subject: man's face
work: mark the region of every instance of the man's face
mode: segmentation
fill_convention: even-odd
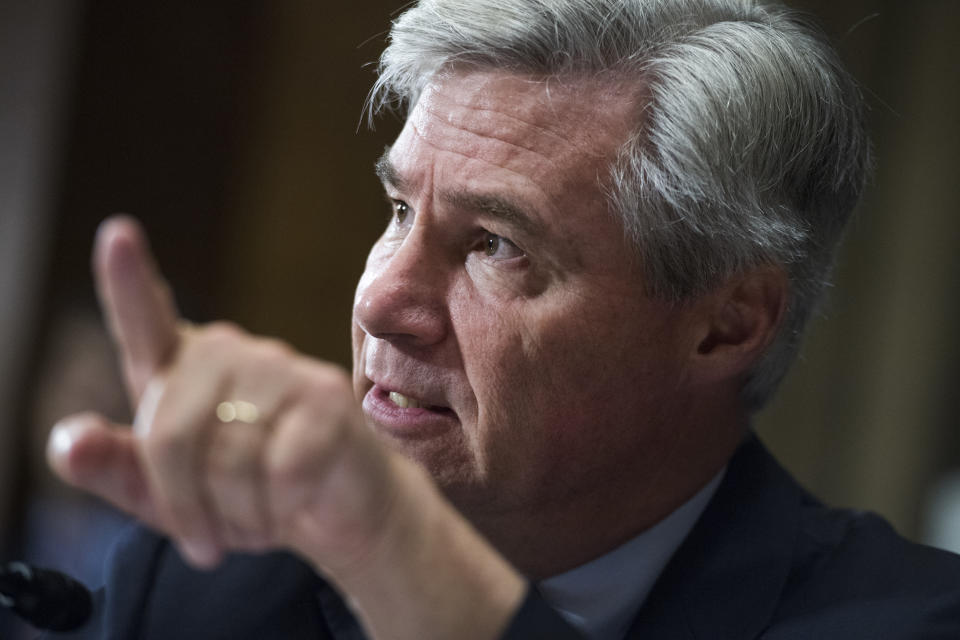
[[[645,296],[620,223],[606,205],[600,184],[635,118],[636,103],[614,85],[588,80],[551,83],[495,72],[448,76],[430,86],[416,105],[398,139],[379,164],[391,216],[386,230],[372,249],[356,293],[353,319],[354,385],[370,426],[395,448],[424,465],[459,508],[474,516],[528,513],[578,502],[625,484],[624,477],[653,483],[676,435],[669,426],[684,398],[683,357],[689,347],[683,312]]]

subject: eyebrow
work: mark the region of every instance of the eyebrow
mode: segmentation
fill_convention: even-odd
[[[500,220],[520,230],[527,236],[542,236],[544,231],[544,225],[525,211],[524,207],[496,194],[477,193],[463,190],[445,191],[441,196],[443,200],[457,208],[478,212],[495,219]]]
[[[538,220],[527,212],[528,208],[510,199],[497,194],[474,192],[462,189],[444,190],[440,195],[441,199],[454,207],[481,213],[509,224],[529,236],[542,236],[545,231],[544,225]],[[387,147],[375,164],[375,173],[383,183],[403,192],[411,192],[412,183],[400,173],[389,159],[390,147]]]
[[[389,185],[401,191],[409,191],[409,182],[400,175],[396,168],[389,159],[389,154],[392,147],[388,145],[376,162],[374,166],[375,172],[382,183]]]

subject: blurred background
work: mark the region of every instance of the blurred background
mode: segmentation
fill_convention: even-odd
[[[42,453],[47,432],[60,415],[93,408],[121,421],[129,417],[110,346],[101,327],[88,267],[91,242],[100,219],[113,212],[128,211],[142,220],[185,315],[196,322],[228,317],[254,332],[282,337],[305,352],[348,365],[348,327],[353,288],[368,249],[387,219],[372,164],[400,127],[395,119],[381,117],[374,132],[362,123],[362,106],[391,17],[405,1],[393,0],[338,3],[310,0],[146,3],[121,0],[0,0],[0,560],[24,558],[65,569],[97,587],[103,553],[123,519],[104,506],[61,487],[46,471]],[[796,0],[792,5],[816,14],[867,93],[879,167],[840,257],[832,292],[782,392],[757,422],[762,436],[801,480],[829,502],[879,511],[907,536],[960,548],[958,404],[960,277],[960,68],[960,3],[953,0]]]

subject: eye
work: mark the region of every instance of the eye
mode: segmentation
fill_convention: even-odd
[[[392,211],[393,218],[395,219],[398,224],[403,224],[408,216],[409,212],[409,205],[405,202],[401,200],[391,199]]]
[[[485,234],[483,241],[483,249],[486,256],[500,260],[507,260],[522,257],[525,255],[524,251],[507,238],[489,232]]]

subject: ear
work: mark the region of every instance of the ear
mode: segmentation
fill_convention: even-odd
[[[789,281],[783,268],[775,265],[764,265],[734,276],[720,287],[704,297],[697,329],[697,340],[692,358],[705,381],[718,381],[739,378],[751,368],[774,340],[785,315],[789,288]]]

